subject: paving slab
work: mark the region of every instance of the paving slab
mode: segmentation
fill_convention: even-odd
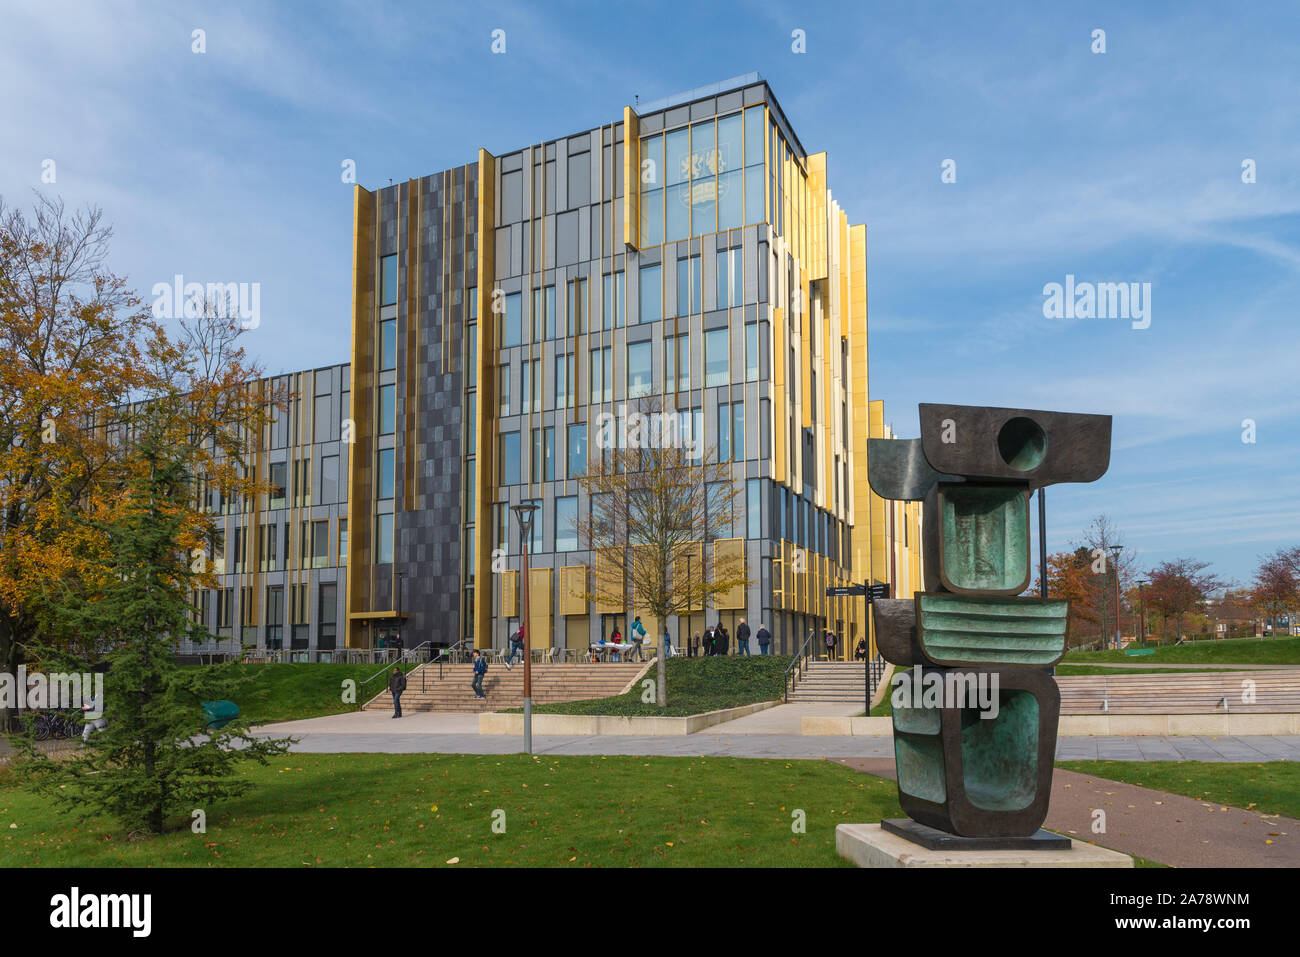
[[[1290,868],[1300,866],[1300,821],[1218,804],[1058,768],[1054,772],[1046,829],[1174,867],[1269,867]],[[839,764],[896,781],[894,762],[880,759],[839,759]],[[1094,833],[1095,809],[1104,811],[1104,833]]]

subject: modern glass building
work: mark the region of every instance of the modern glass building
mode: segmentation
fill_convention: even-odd
[[[244,643],[290,648],[366,647],[400,627],[406,648],[422,642],[500,647],[518,624],[521,544],[511,505],[536,502],[529,585],[533,647],[585,647],[629,611],[585,601],[600,564],[580,543],[572,522],[589,508],[577,477],[595,454],[596,417],[648,400],[696,430],[713,459],[728,463],[739,494],[730,526],[712,531],[697,553],[706,576],[716,560],[743,556],[749,582],[686,620],[666,623],[675,640],[716,620],[767,623],[779,651],[796,651],[811,627],[826,626],[855,642],[867,626],[861,598],[826,598],[828,585],[885,580],[902,596],[920,586],[919,508],[874,497],[866,481],[866,439],[887,436],[881,403],[868,401],[866,227],[852,224],[828,188],[826,153],[807,153],[765,80],[753,74],[632,109],[597,128],[495,155],[481,148],[474,163],[354,196],[352,343],[349,364],[290,376],[296,400],[257,466],[289,489],[277,502],[257,503],[234,524],[272,526],[283,541],[283,570],[262,561],[227,570],[232,593],[254,605]],[[663,629],[633,602],[652,636]],[[315,484],[304,501],[299,476]]]

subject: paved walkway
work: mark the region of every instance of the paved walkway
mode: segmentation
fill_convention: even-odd
[[[534,752],[561,754],[638,754],[788,758],[893,758],[892,736],[806,736],[791,732],[804,712],[836,706],[819,703],[802,703],[777,707],[694,734],[673,736],[571,735],[534,735]],[[311,753],[379,752],[384,753],[518,753],[522,747],[521,735],[478,735],[476,714],[418,712],[397,720],[382,712],[358,712],[269,725],[256,729],[261,736],[297,737],[296,751]],[[1254,762],[1300,759],[1300,735],[1293,736],[1209,737],[1071,737],[1058,739],[1057,760],[1189,760],[1223,762]]]
[[[1057,768],[1054,774],[1046,828],[1173,867],[1300,867],[1300,821],[1217,804]],[[882,777],[896,779],[893,760],[845,759],[839,763]],[[1096,808],[1105,811],[1105,832],[1097,835],[1092,830]]]

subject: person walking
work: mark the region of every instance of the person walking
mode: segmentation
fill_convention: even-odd
[[[740,619],[738,625],[736,634],[737,644],[737,656],[750,656],[749,643],[750,635],[750,631],[749,627],[744,619]]]
[[[647,636],[644,626],[639,615],[637,615],[629,630],[631,639],[635,645],[634,651],[629,654],[628,660],[631,661],[634,654],[637,661],[643,661],[642,645]]]
[[[505,666],[507,670],[511,670],[513,660],[517,655],[522,661],[524,653],[524,626],[522,623],[515,633],[510,636],[510,653],[505,662]]]
[[[487,670],[487,661],[476,648],[473,653],[473,672],[474,676],[472,684],[476,699],[487,699],[483,690],[482,683]]]
[[[406,687],[406,678],[398,666],[394,668],[388,682],[388,686],[393,699],[394,709],[393,719],[398,719],[402,717],[402,713],[400,703],[400,698]]]
[[[663,640],[663,647],[662,651],[665,657],[665,658],[672,657],[672,653],[671,638],[669,630],[666,624],[664,625]]]
[[[761,655],[770,655],[771,635],[763,623],[760,623],[756,636],[757,641],[759,645]]]
[[[689,657],[695,657],[700,655],[701,649],[701,636],[697,633],[690,638],[690,650]]]
[[[867,656],[867,652],[866,639],[865,638],[860,638],[855,650],[855,660],[864,661]]]
[[[714,656],[716,653],[716,639],[714,627],[706,625],[703,635],[703,656]]]
[[[82,707],[83,712],[94,713],[99,713],[99,717],[87,721],[83,729],[83,744],[88,742],[90,735],[95,731],[104,729],[107,723],[103,716],[102,705],[99,698],[95,697],[87,704]]]
[[[825,633],[824,642],[827,660],[834,660],[837,638],[834,632],[828,629]]]

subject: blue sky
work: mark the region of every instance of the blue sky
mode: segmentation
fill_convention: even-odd
[[[1108,513],[1144,566],[1185,554],[1211,561],[1222,576],[1247,581],[1260,554],[1300,542],[1300,60],[1300,9],[1294,5],[1094,4],[1045,9],[1043,4],[677,4],[115,3],[5,2],[0,47],[0,197],[27,206],[35,188],[102,205],[116,229],[112,266],[144,294],[178,272],[194,280],[260,282],[262,322],[247,341],[271,373],[341,362],[348,355],[351,198],[339,164],[355,159],[359,181],[370,188],[472,161],[479,145],[497,153],[612,121],[638,93],[643,102],[754,70],[765,75],[807,149],[829,151],[829,185],[854,222],[868,223],[872,392],[901,436],[917,434],[916,403],[932,401],[1113,413],[1116,425],[1111,470],[1099,483],[1049,490],[1049,548],[1066,547],[1096,513]],[[1044,319],[1043,287],[1070,274],[1082,282],[1151,282],[1151,327],[1136,331],[1124,319]],[[57,184],[41,184],[42,160],[56,160]],[[506,54],[491,54],[491,31],[506,30]],[[193,29],[206,30],[206,54],[191,53]],[[941,183],[943,160],[956,161],[956,183]],[[1242,183],[1242,160],[1255,160],[1257,182]],[[792,31],[805,31],[807,53],[792,53]],[[1242,443],[1242,421],[1256,421],[1256,442]],[[1105,29],[1106,53],[1092,53],[1094,29]]]

